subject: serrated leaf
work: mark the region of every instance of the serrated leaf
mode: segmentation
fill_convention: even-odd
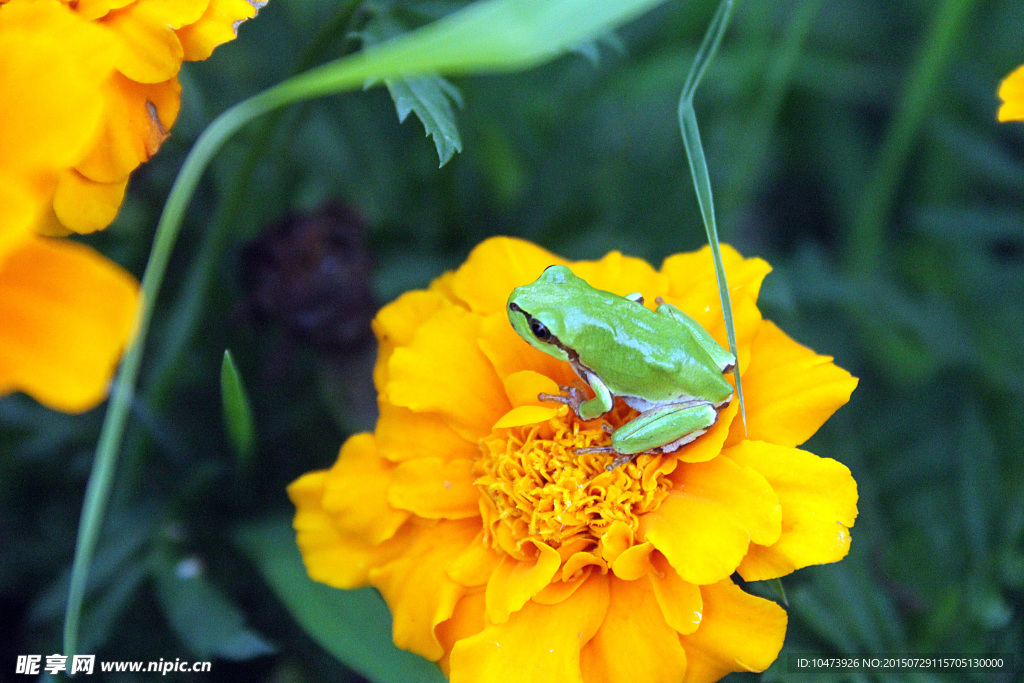
[[[226,349],[224,353],[220,375],[222,404],[225,428],[228,439],[239,458],[240,464],[244,466],[251,460],[256,445],[254,421],[247,393],[230,351]]]
[[[154,575],[157,595],[163,612],[177,637],[200,658],[218,657],[231,660],[245,660],[275,652],[275,648],[257,633],[246,626],[243,612],[217,588],[206,579],[197,560],[177,558],[168,552],[160,552],[155,555]]]
[[[295,533],[288,519],[270,519],[243,527],[234,534],[235,542],[256,565],[264,578],[291,614],[307,633],[338,660],[371,680],[383,683],[444,683],[445,677],[434,663],[394,646],[391,639],[391,619],[386,607],[374,589],[340,590],[313,581],[308,577],[295,541]]]
[[[461,152],[462,144],[452,105],[453,100],[459,107],[463,106],[461,94],[455,86],[441,76],[408,77],[388,78],[384,81],[394,102],[400,122],[404,122],[410,112],[415,114],[424,126],[427,136],[433,138],[439,158],[439,166],[444,166],[456,152]]]

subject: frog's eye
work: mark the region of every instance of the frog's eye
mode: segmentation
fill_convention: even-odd
[[[531,331],[537,339],[543,342],[549,341],[551,337],[551,333],[545,325],[536,319],[531,319],[529,322],[529,327]]]

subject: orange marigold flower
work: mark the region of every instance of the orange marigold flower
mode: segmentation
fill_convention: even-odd
[[[479,245],[461,268],[438,278],[427,290],[409,292],[381,310],[373,324],[380,344],[375,376],[381,414],[374,433],[351,436],[332,469],[306,474],[290,486],[299,546],[311,578],[342,588],[377,586],[392,610],[395,643],[438,662],[452,681],[715,681],[730,671],[766,669],[776,657],[784,641],[787,613],[775,603],[746,593],[730,579],[735,571],[747,581],[779,577],[807,565],[837,561],[846,555],[856,514],[857,488],[846,466],[797,448],[850,396],[857,380],[825,358],[796,343],[759,314],[755,299],[769,265],[722,248],[731,289],[748,419],[745,433],[734,400],[704,436],[670,454],[641,454],[632,462],[607,472],[613,454],[576,450],[610,443],[605,425],[617,428],[636,414],[622,402],[600,419],[582,423],[567,406],[538,401],[538,395],[574,381],[570,366],[534,349],[517,336],[506,317],[506,301],[513,288],[533,281],[550,264],[564,263],[593,286],[623,295],[639,290],[652,303],[658,296],[684,310],[723,344],[726,340],[709,250],[671,256],[658,272],[643,261],[613,252],[599,261],[570,263],[528,242],[496,237]]]
[[[998,111],[998,120],[1002,122],[1013,120],[1024,121],[1024,64],[1003,80],[999,90],[999,97],[1003,102]]]

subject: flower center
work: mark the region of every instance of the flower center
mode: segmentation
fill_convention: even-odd
[[[493,506],[492,515],[485,515],[485,524],[495,545],[502,534],[496,527],[505,524],[519,546],[526,540],[541,541],[554,548],[570,546],[574,552],[595,549],[613,522],[624,522],[635,533],[640,515],[656,508],[668,494],[671,483],[658,464],[666,456],[641,454],[634,461],[610,471],[606,470],[615,453],[578,453],[579,449],[610,445],[610,436],[601,426],[601,421],[580,422],[570,410],[563,416],[557,416],[543,423],[495,431],[481,442],[482,454],[474,466],[475,483]],[[603,421],[613,428],[618,427],[633,413],[621,403]]]

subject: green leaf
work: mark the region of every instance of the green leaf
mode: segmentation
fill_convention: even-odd
[[[255,450],[255,429],[253,416],[245,387],[229,350],[225,349],[221,369],[221,396],[225,427],[228,438],[239,459],[239,463],[244,466],[250,461]]]
[[[231,660],[245,660],[275,652],[275,648],[258,634],[246,626],[243,612],[219,590],[205,578],[199,561],[192,558],[180,559],[165,550],[155,554],[155,568],[156,590],[162,610],[175,634],[200,658],[218,657]]]
[[[337,659],[371,680],[386,683],[445,682],[444,676],[434,663],[394,646],[391,637],[391,619],[386,607],[377,592],[371,589],[339,590],[313,581],[308,577],[295,541],[295,533],[287,519],[276,518],[245,526],[234,534],[235,542],[257,566],[266,581],[306,632]]]
[[[741,379],[741,371],[728,286],[720,249],[711,183],[693,103],[693,99],[704,73],[713,59],[728,25],[733,8],[733,0],[722,0],[705,35],[684,85],[678,108],[678,119],[702,218],[713,257],[726,331],[731,351],[737,362],[733,373],[744,427],[746,430],[746,418],[744,394]]]
[[[444,166],[456,152],[461,152],[462,144],[452,105],[453,100],[459,107],[463,106],[461,94],[455,86],[440,76],[385,78],[385,83],[394,102],[400,122],[404,122],[410,113],[415,113],[423,124],[428,137],[433,137],[439,158],[439,166]]]

